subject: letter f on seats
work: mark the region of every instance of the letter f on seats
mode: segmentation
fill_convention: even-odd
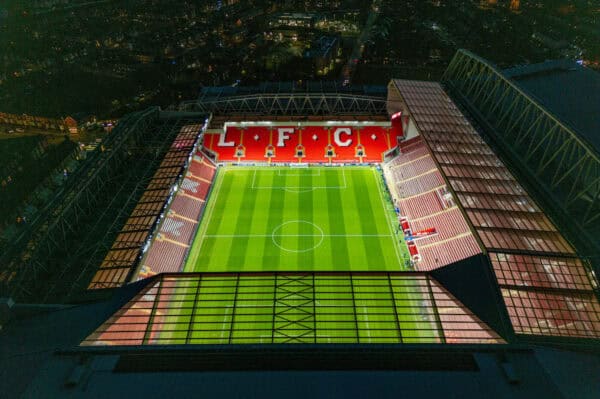
[[[289,133],[290,134],[296,133],[294,132],[294,128],[291,127],[287,128],[278,128],[278,136],[277,147],[284,147],[285,145],[284,141],[290,139]]]

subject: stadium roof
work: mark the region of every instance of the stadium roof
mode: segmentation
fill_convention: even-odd
[[[565,60],[556,60],[542,63],[515,67],[504,70],[503,74],[509,78],[551,112],[573,128],[595,148],[596,152],[600,152],[600,73],[591,70],[580,65],[573,61]]]
[[[490,257],[495,275],[514,330],[516,334],[600,338],[600,305],[594,291],[598,283],[587,270],[589,266],[576,256],[575,251],[505,166],[489,147],[444,91],[438,83],[396,80],[393,84],[403,112],[410,115],[433,155],[453,194]]]
[[[82,346],[131,345],[218,344],[254,344],[403,343],[501,344],[506,342],[457,300],[433,278],[424,273],[203,273],[163,274],[146,281],[146,287],[82,342]]]
[[[303,93],[327,93],[352,94],[379,97],[385,97],[387,91],[385,86],[373,86],[369,85],[349,86],[344,86],[334,81],[321,81],[293,82],[289,81],[287,82],[264,82],[256,86],[209,86],[202,88],[199,97],[199,101],[213,101],[217,99],[234,96],[238,96],[262,94],[280,94]]]
[[[5,397],[188,397],[192,395],[211,397],[253,397],[297,399],[324,397],[362,397],[395,398],[407,396],[422,398],[436,397],[487,398],[595,398],[600,386],[596,371],[600,369],[599,355],[539,347],[531,348],[506,345],[435,345],[419,346],[391,345],[272,345],[190,346],[116,347],[104,348],[77,346],[91,330],[137,295],[149,282],[143,281],[116,290],[112,299],[70,306],[13,305],[11,322],[3,326],[0,339],[0,379]]]
[[[556,100],[561,94],[548,94],[546,99],[535,96],[488,61],[466,50],[459,50],[451,62],[442,79],[442,83],[447,91],[477,125],[480,130],[509,165],[511,170],[530,191],[536,193],[536,199],[552,217],[553,221],[559,225],[563,234],[573,243],[580,253],[591,261],[597,275],[600,275],[600,267],[594,259],[600,259],[600,223],[600,184],[599,186],[600,156],[596,148],[585,135],[593,137],[593,132],[581,132],[572,125],[573,117],[569,121],[557,114],[561,109],[550,110],[543,101]],[[542,75],[538,75],[540,84],[547,85]],[[565,79],[564,86],[569,88],[571,83]],[[554,80],[551,75],[548,81],[551,86]],[[582,109],[588,110],[587,105],[582,103]],[[577,112],[572,112],[573,116],[577,119]]]

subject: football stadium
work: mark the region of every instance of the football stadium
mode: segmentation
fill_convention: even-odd
[[[28,392],[51,392],[55,395],[124,395],[117,386],[134,383],[142,394],[169,386],[169,395],[181,395],[182,372],[195,373],[195,382],[184,380],[205,394],[233,394],[227,386],[244,377],[249,388],[256,390],[268,374],[241,377],[226,372],[381,371],[369,386],[403,384],[412,392],[441,395],[446,384],[468,396],[565,397],[557,365],[572,364],[570,372],[585,375],[596,366],[600,337],[599,267],[600,163],[597,138],[548,103],[536,88],[549,86],[566,71],[586,82],[571,65],[544,64],[505,71],[462,49],[450,64],[441,82],[391,80],[387,87],[351,87],[320,83],[265,83],[256,87],[204,87],[198,99],[163,110],[155,107],[125,116],[43,213],[0,258],[3,307],[8,356],[30,330],[44,336],[39,351],[22,362],[39,362],[37,367],[28,366],[16,384],[31,384]],[[273,375],[274,390],[268,396],[305,393],[309,375]],[[355,390],[351,375],[323,376]],[[152,376],[160,371],[163,385]]]

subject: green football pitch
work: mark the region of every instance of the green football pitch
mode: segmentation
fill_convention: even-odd
[[[397,234],[393,221],[395,217],[393,208],[383,187],[383,181],[378,171],[370,167],[352,167],[336,168],[318,167],[302,168],[280,167],[224,167],[219,170],[201,223],[191,248],[184,270],[188,272],[363,271],[404,271],[409,255],[401,234]]]

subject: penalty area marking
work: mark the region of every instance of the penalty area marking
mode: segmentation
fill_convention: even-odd
[[[290,192],[295,193],[301,193],[313,191],[317,189],[347,189],[347,182],[345,172],[343,168],[342,170],[343,185],[339,186],[256,186],[256,177],[259,170],[255,168],[253,175],[251,189],[279,189]],[[282,169],[278,169],[278,176],[284,177],[287,176],[321,176],[320,169],[316,170],[320,173],[319,174],[313,175],[288,174],[282,175],[280,173]]]

